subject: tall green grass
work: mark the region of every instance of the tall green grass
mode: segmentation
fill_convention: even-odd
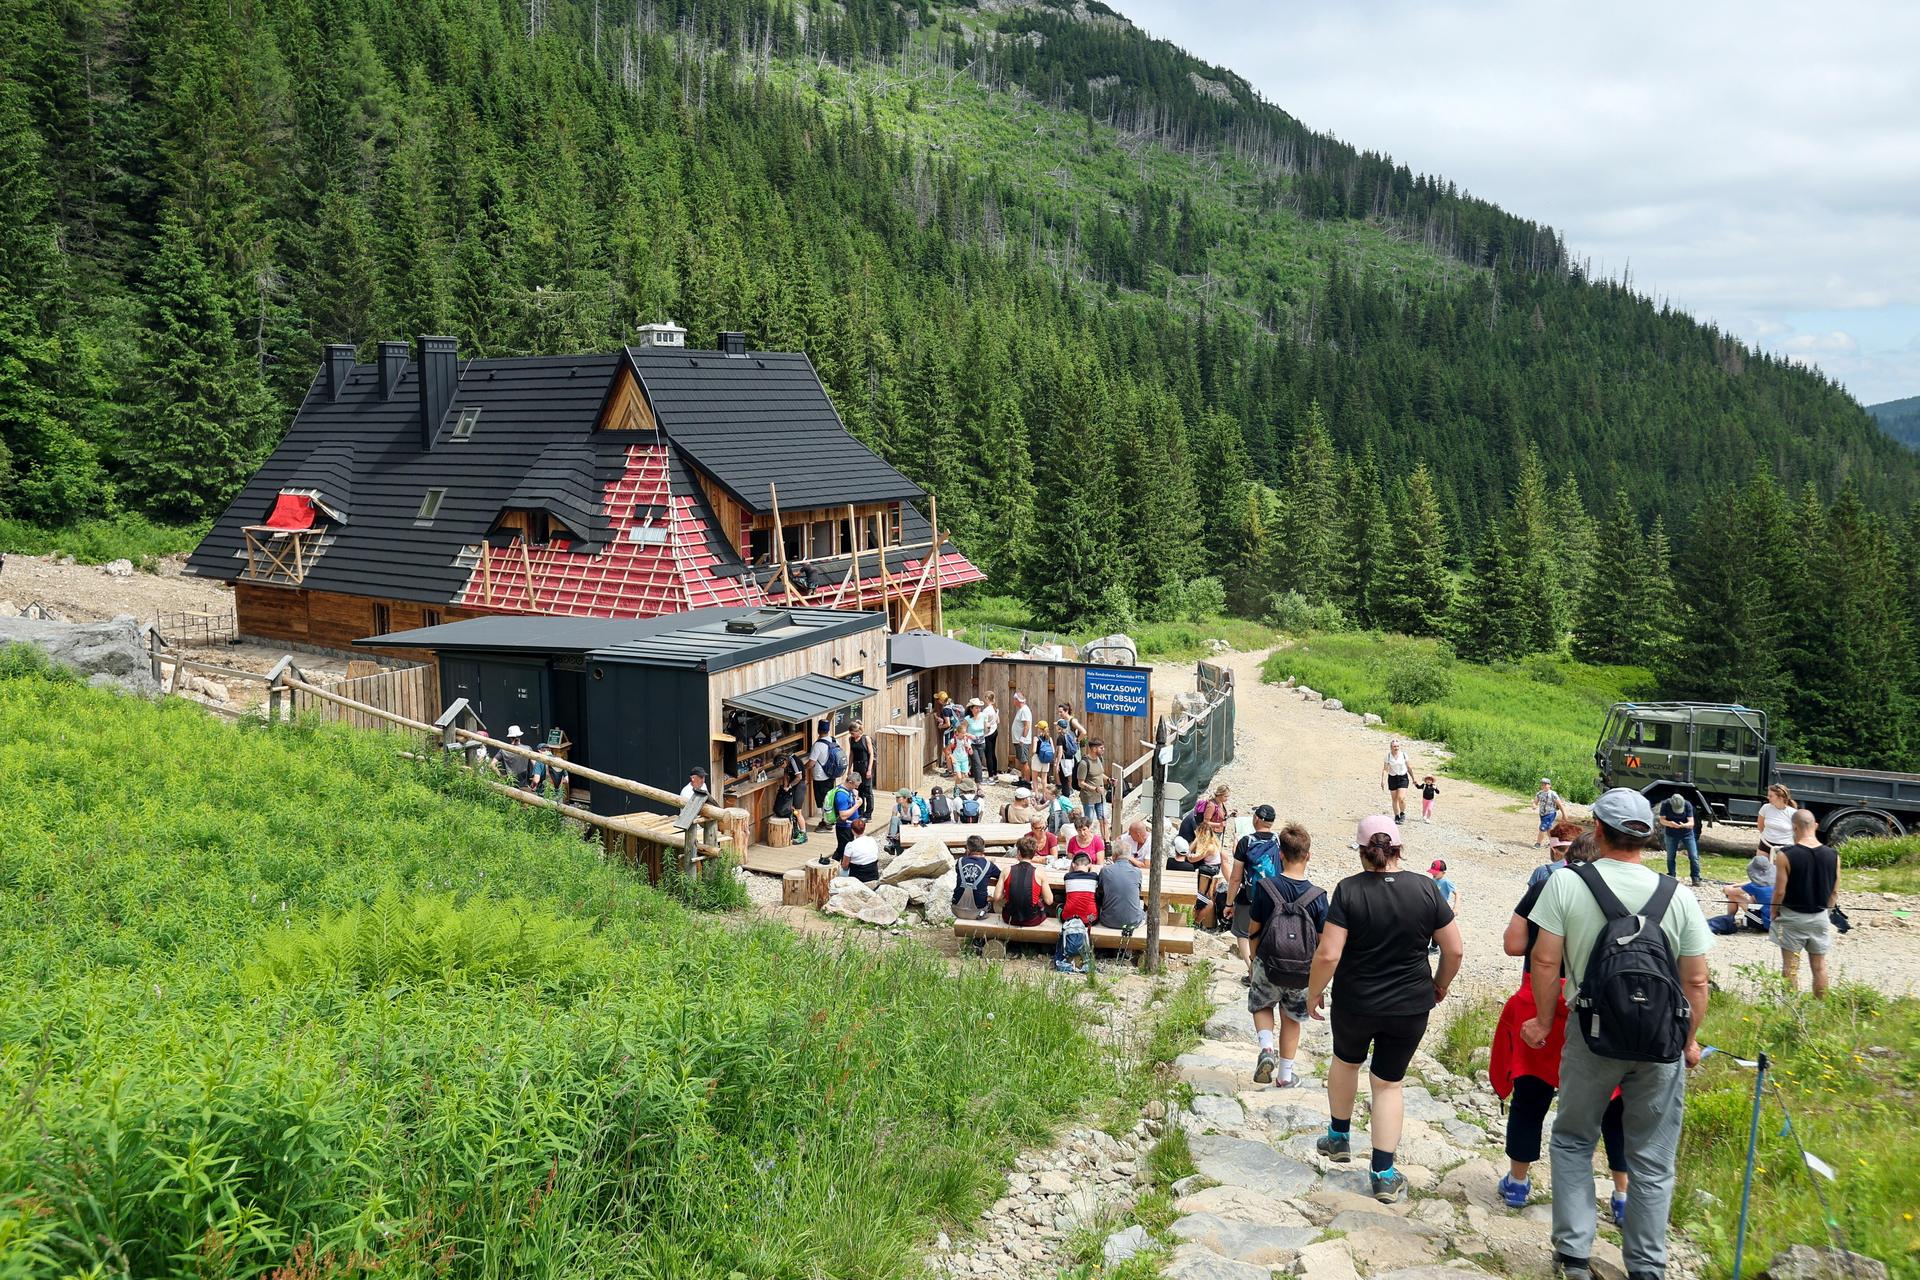
[[[1209,641],[1220,638],[1242,652],[1263,649],[1275,642],[1279,634],[1263,623],[1226,616],[1214,616],[1195,621],[1140,622],[1129,631],[1143,660],[1189,661],[1210,655]],[[1023,637],[1037,640],[1052,633],[1033,624],[1028,607],[1015,597],[981,595],[945,606],[945,624],[966,641],[990,648],[1017,649]],[[1078,645],[1106,633],[1099,628],[1086,628],[1059,637]]]
[[[0,518],[0,553],[15,552],[31,555],[68,554],[80,563],[97,564],[123,558],[145,565],[159,558],[189,552],[205,537],[211,522],[175,526],[156,523],[139,514],[126,513],[109,518],[91,519],[53,530],[12,519]]]
[[[1290,677],[1344,703],[1349,711],[1380,714],[1390,728],[1424,740],[1445,742],[1455,756],[1448,772],[1520,793],[1532,793],[1540,776],[1550,776],[1561,795],[1576,803],[1589,803],[1598,792],[1593,752],[1609,703],[1647,694],[1650,674],[1639,668],[1590,666],[1550,655],[1537,655],[1522,662],[1491,665],[1448,661],[1438,642],[1370,633],[1313,634],[1267,658],[1262,678],[1275,682]],[[1426,667],[1445,665],[1451,688],[1435,700],[1415,705],[1394,702],[1388,693],[1390,677],[1403,667]]]
[[[715,923],[638,884],[546,814],[502,802],[457,772],[398,761],[395,740],[331,727],[226,725],[185,704],[129,700],[45,675],[15,650],[0,660],[0,1136],[0,1274],[263,1276],[917,1276],[921,1241],[993,1200],[1005,1162],[1076,1109],[1102,1065],[1074,1004],[981,967],[956,973],[927,950],[802,941],[783,927]]]
[[[1727,1059],[1769,1053],[1776,1088],[1763,1102],[1747,1247],[1748,1266],[1757,1272],[1776,1251],[1792,1243],[1825,1244],[1828,1235],[1813,1173],[1803,1165],[1793,1137],[1781,1132],[1789,1116],[1801,1143],[1835,1170],[1835,1182],[1819,1181],[1852,1248],[1885,1261],[1895,1276],[1920,1277],[1920,1196],[1916,1196],[1908,1151],[1920,1126],[1920,1000],[1889,998],[1867,987],[1839,987],[1823,1002],[1775,991],[1750,1002],[1716,991],[1700,1039],[1727,1052],[1710,1056],[1690,1078],[1674,1217],[1710,1250],[1717,1273],[1730,1271],[1755,1077]]]

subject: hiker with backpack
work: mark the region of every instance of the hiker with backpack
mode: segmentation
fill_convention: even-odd
[[[826,805],[827,792],[846,770],[845,755],[838,742],[831,734],[831,722],[823,719],[818,722],[816,740],[809,754],[814,807],[819,813],[819,826],[825,828],[832,819],[832,814]]]
[[[1259,881],[1249,915],[1249,937],[1255,956],[1248,1003],[1259,1045],[1253,1082],[1287,1089],[1295,1085],[1294,1062],[1307,1012],[1307,987],[1320,932],[1326,921],[1327,895],[1307,879],[1307,864],[1311,855],[1311,835],[1298,823],[1290,823],[1278,833],[1283,865],[1279,873]],[[1276,1043],[1276,1009],[1280,1015]]]
[[[1015,927],[1032,927],[1045,921],[1053,904],[1053,895],[1036,861],[1039,846],[1031,836],[1021,838],[1016,847],[1017,862],[1002,881],[1001,914],[1006,924]]]
[[[1054,969],[1065,972],[1085,972],[1073,962],[1085,950],[1089,935],[1087,931],[1098,921],[1098,877],[1085,854],[1075,854],[1063,879],[1062,934],[1054,959]],[[1077,933],[1080,946],[1074,947],[1069,933]],[[1080,926],[1078,930],[1070,930],[1069,926],[1076,923]]]
[[[962,855],[955,865],[955,885],[951,904],[956,919],[979,920],[990,916],[993,888],[1001,875],[1000,867],[987,855],[987,847],[980,836],[968,836]]]
[[[1226,887],[1226,914],[1242,961],[1247,971],[1242,984],[1251,986],[1253,973],[1252,952],[1249,934],[1254,887],[1259,880],[1278,873],[1281,863],[1279,839],[1273,828],[1277,816],[1272,806],[1263,804],[1253,808],[1253,831],[1238,841],[1234,849]]]
[[[957,821],[968,824],[979,824],[982,820],[981,799],[978,786],[972,777],[963,777],[956,786],[958,812],[954,816]]]
[[[836,840],[835,858],[843,858],[848,843],[854,836],[853,823],[864,816],[860,791],[861,779],[857,773],[847,773],[828,790],[826,798],[828,810],[833,817]],[[822,861],[828,860],[823,854]]]
[[[1405,1197],[1408,1179],[1393,1166],[1405,1116],[1403,1080],[1424,1036],[1433,1007],[1446,996],[1463,958],[1460,926],[1430,877],[1401,868],[1402,840],[1393,816],[1382,814],[1362,819],[1353,845],[1360,853],[1363,871],[1340,881],[1333,891],[1308,985],[1308,1015],[1320,1019],[1328,987],[1332,984],[1332,1058],[1328,1065],[1329,1127],[1314,1145],[1319,1154],[1339,1164],[1351,1160],[1351,1127],[1362,1066],[1369,1068],[1371,1161],[1369,1186],[1376,1201],[1391,1204]],[[1428,942],[1441,947],[1437,972],[1429,967]]]
[[[1709,1006],[1709,973],[1705,955],[1714,942],[1696,897],[1643,863],[1642,852],[1657,831],[1652,805],[1638,791],[1614,787],[1593,803],[1595,858],[1550,875],[1528,917],[1538,928],[1530,969],[1536,1015],[1520,1028],[1523,1042],[1536,1049],[1548,1045],[1563,972],[1569,1017],[1559,1075],[1558,1113],[1549,1149],[1554,1186],[1583,1189],[1589,1181],[1603,1115],[1616,1088],[1622,1095],[1626,1162],[1632,1186],[1621,1234],[1625,1268],[1630,1277],[1661,1276],[1666,1266],[1668,1224],[1686,1091],[1686,1071],[1702,1059],[1697,1033]],[[1570,1280],[1589,1280],[1597,1214],[1592,1195],[1556,1194],[1551,1209],[1556,1272]]]

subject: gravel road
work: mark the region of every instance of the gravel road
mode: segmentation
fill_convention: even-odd
[[[1389,810],[1379,776],[1390,735],[1346,712],[1329,710],[1291,690],[1260,682],[1263,653],[1229,653],[1213,660],[1234,670],[1237,682],[1236,759],[1217,779],[1233,787],[1233,803],[1242,812],[1263,801],[1274,805],[1282,821],[1300,821],[1315,838],[1314,879],[1328,885],[1359,868],[1358,854],[1348,847],[1360,817]],[[1424,869],[1435,858],[1444,859],[1461,894],[1458,909],[1466,939],[1466,959],[1456,992],[1507,996],[1517,984],[1521,965],[1501,952],[1500,935],[1541,853],[1533,848],[1536,823],[1528,801],[1446,774],[1443,747],[1400,736],[1418,777],[1430,772],[1440,779],[1441,793],[1431,825],[1419,819],[1417,792],[1410,798],[1404,863]],[[1891,915],[1886,907],[1912,908],[1920,921],[1920,903],[1844,891],[1841,899],[1860,927],[1836,943],[1833,961],[1837,979],[1865,981],[1888,993],[1920,994],[1920,929]],[[1778,952],[1764,936],[1754,934],[1720,939],[1711,959],[1717,984],[1745,986],[1740,967],[1757,965],[1777,970]],[[1717,886],[1697,890],[1710,914],[1725,909]],[[1736,852],[1734,843],[1715,832],[1713,852]]]

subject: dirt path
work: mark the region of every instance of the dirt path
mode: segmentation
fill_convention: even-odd
[[[1358,868],[1357,855],[1347,848],[1359,817],[1388,810],[1378,775],[1390,736],[1355,717],[1259,679],[1266,653],[1230,653],[1213,660],[1232,669],[1237,679],[1236,758],[1217,780],[1233,786],[1234,803],[1242,812],[1263,801],[1274,804],[1282,821],[1299,821],[1315,835],[1315,879],[1330,883]],[[1527,801],[1447,774],[1443,747],[1399,736],[1418,776],[1431,772],[1440,778],[1441,793],[1431,825],[1419,820],[1417,792],[1409,801],[1405,863],[1425,869],[1434,858],[1444,859],[1462,897],[1458,906],[1468,953],[1457,992],[1508,995],[1519,978],[1519,962],[1501,954],[1500,935],[1540,855],[1533,847],[1536,823]],[[1920,930],[1892,916],[1882,895],[1842,893],[1859,929],[1837,942],[1833,962],[1838,978],[1870,982],[1883,991],[1920,994]],[[1753,934],[1720,939],[1712,958],[1717,983],[1737,984],[1741,966],[1777,968],[1778,952],[1763,935]],[[1719,889],[1710,885],[1699,891],[1710,914],[1725,909]],[[1719,832],[1714,852],[1738,852]]]

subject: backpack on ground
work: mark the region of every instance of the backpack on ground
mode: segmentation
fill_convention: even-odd
[[[1244,883],[1250,885],[1278,874],[1278,837],[1273,832],[1256,832],[1251,835],[1245,852],[1246,868]]]
[[[1302,988],[1307,986],[1318,941],[1318,932],[1312,912],[1313,905],[1326,895],[1320,886],[1313,886],[1295,900],[1287,900],[1275,878],[1264,878],[1258,884],[1272,901],[1272,912],[1262,929],[1256,954],[1271,982],[1281,987]]]
[[[1069,917],[1062,922],[1061,939],[1061,958],[1078,956],[1085,952],[1089,939],[1089,933],[1085,923],[1080,917]]]
[[[837,740],[827,736],[821,740],[827,745],[826,759],[822,767],[827,779],[838,779],[846,770],[846,760],[844,752]]]
[[[1680,983],[1677,966],[1661,922],[1677,890],[1677,880],[1664,874],[1641,913],[1629,913],[1593,865],[1577,862],[1568,866],[1585,884],[1606,917],[1606,924],[1589,957],[1571,1013],[1592,1053],[1616,1060],[1668,1063],[1680,1060],[1690,1036],[1691,1010]]]

